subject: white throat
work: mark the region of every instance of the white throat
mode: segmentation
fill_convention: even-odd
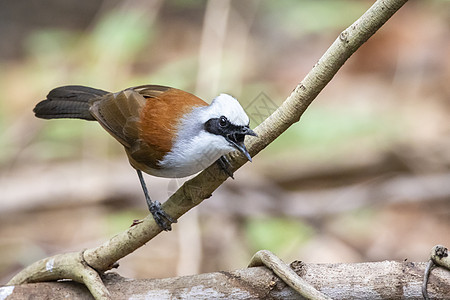
[[[210,134],[206,132],[202,132],[189,141],[180,141],[175,144],[172,151],[167,154],[160,163],[162,169],[158,170],[164,172],[165,177],[185,177],[199,172],[212,164],[223,155],[235,150],[233,147],[224,144],[224,138],[219,136],[214,137]]]

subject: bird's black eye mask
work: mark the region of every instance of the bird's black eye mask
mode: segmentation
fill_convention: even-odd
[[[245,135],[257,136],[256,133],[251,130],[248,125],[235,125],[230,122],[225,116],[220,116],[222,117],[209,119],[204,125],[204,129],[208,132],[214,134],[223,136],[230,144],[246,156],[249,161],[251,161],[251,158],[244,144]]]
[[[207,121],[204,125],[204,129],[208,132],[213,134],[220,135],[224,137],[228,140],[232,140],[236,143],[240,143],[244,142],[245,135],[248,134],[249,126],[236,125],[232,124],[226,117],[222,116],[218,118],[212,118]]]

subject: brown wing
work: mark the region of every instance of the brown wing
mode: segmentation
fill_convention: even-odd
[[[180,90],[158,85],[144,85],[127,89],[121,92],[108,94],[93,102],[90,110],[92,114],[103,127],[125,147],[131,163],[135,168],[151,173],[146,167],[158,168],[157,162],[171,149],[176,133],[176,127],[179,121],[186,112],[192,110],[193,106],[201,106],[208,105],[204,101],[193,95]]]

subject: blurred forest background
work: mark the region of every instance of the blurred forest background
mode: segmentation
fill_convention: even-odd
[[[343,29],[355,21],[374,2],[357,0],[299,1],[294,0],[196,1],[43,0],[39,1],[0,1],[0,284],[4,284],[18,271],[36,260],[55,254],[97,246],[148,213],[136,172],[129,166],[123,148],[96,123],[77,120],[40,120],[33,117],[32,108],[54,87],[70,84],[80,84],[112,91],[147,83],[173,86],[194,93],[209,102],[219,92],[230,93],[239,99],[251,117],[251,126],[255,127],[287,97]],[[171,233],[164,233],[121,261],[118,271],[122,276],[140,278],[162,277],[244,268],[256,250],[269,249],[288,262],[297,259],[309,262],[357,262],[387,260],[426,261],[432,246],[438,243],[450,246],[450,2],[443,0],[409,1],[370,41],[352,57],[306,112],[302,119],[239,171],[202,204],[181,218]],[[146,176],[152,198],[164,201],[184,181]]]

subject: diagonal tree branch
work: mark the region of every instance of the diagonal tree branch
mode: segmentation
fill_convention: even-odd
[[[301,116],[310,104],[333,77],[351,55],[381,27],[407,0],[397,0],[383,1],[379,0],[362,16],[348,28],[344,30],[298,86],[277,110],[255,129],[259,137],[249,139],[248,148],[253,157],[262,150],[293,124],[299,121]],[[98,270],[106,270],[113,263],[122,257],[118,250],[113,256],[110,249],[123,249],[127,254],[133,251],[157,235],[160,231],[154,223],[151,214],[140,224],[116,236],[106,243],[98,248],[90,249],[85,252],[85,258],[89,265]],[[168,199],[163,205],[164,210],[177,219],[211,195],[227,178],[217,166],[213,165],[182,185],[179,190]],[[233,159],[233,166],[235,170],[242,166],[247,160],[239,155]]]
[[[260,137],[248,139],[248,150],[254,156],[262,150],[293,124],[298,122],[303,113],[320,92],[328,83],[351,55],[366,41],[398,10],[405,4],[408,0],[378,0],[355,22],[349,27],[343,31],[313,68],[278,109],[254,130]],[[121,258],[131,253],[159,234],[161,231],[150,214],[139,224],[113,237],[108,241],[96,248],[88,249],[83,252],[81,263],[86,264],[99,272],[103,272],[111,268]],[[207,198],[228,178],[216,165],[212,165],[192,179],[186,182],[163,204],[163,208],[168,214],[177,219]],[[30,266],[15,276],[8,284],[18,284],[46,280],[44,274],[52,271],[42,269],[46,264],[41,261]],[[246,161],[241,155],[231,155],[233,167],[235,170],[242,166]],[[70,276],[69,271],[66,275],[61,273],[60,278],[69,278],[79,281],[84,281],[76,276]]]

